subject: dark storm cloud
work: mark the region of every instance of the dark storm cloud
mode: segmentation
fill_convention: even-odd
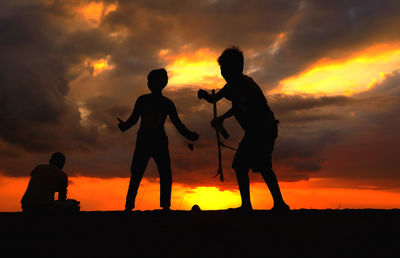
[[[121,105],[118,100],[112,97],[103,95],[91,99],[85,104],[85,108],[89,109],[89,113],[87,119],[91,122],[97,125],[107,129],[108,131],[115,132],[117,128],[117,117],[128,118],[133,110],[133,104],[130,106]]]
[[[68,64],[65,57],[59,51],[56,38],[63,30],[50,23],[43,10],[39,8],[26,9],[26,8],[16,10],[8,17],[0,19],[0,33],[2,37],[0,44],[2,54],[0,58],[0,124],[1,122],[0,136],[3,140],[20,146],[27,150],[36,152],[53,150],[57,148],[62,149],[83,148],[94,143],[96,133],[95,128],[82,128],[79,123],[80,115],[75,104],[67,101],[65,97],[69,90],[68,83],[71,78],[68,72]]]
[[[281,31],[299,6],[299,1],[203,1],[175,1],[119,1],[120,8],[106,19],[105,23],[113,27],[125,26],[133,31],[138,31],[138,34],[152,36],[143,38],[143,40],[154,39],[146,42],[153,45],[162,36],[165,41],[159,43],[165,46],[180,47],[184,44],[194,44],[198,47],[211,46],[225,47],[230,44],[239,43],[239,40],[250,45],[264,43],[272,40],[273,35]]]
[[[305,95],[289,95],[277,94],[272,96],[269,100],[275,111],[285,113],[283,112],[297,111],[315,108],[321,107],[345,105],[351,101],[350,97],[342,96],[327,96],[317,97],[310,95],[309,96]]]
[[[400,138],[398,133],[400,129],[400,101],[398,93],[400,89],[399,71],[395,71],[387,76],[383,81],[374,85],[370,90],[348,97],[346,101],[333,109],[328,107],[323,110],[319,108],[314,108],[309,111],[314,113],[325,112],[333,112],[342,114],[342,119],[328,122],[314,123],[304,123],[300,126],[294,126],[285,132],[282,138],[293,137],[293,132],[299,132],[299,139],[286,139],[282,142],[284,150],[296,150],[296,142],[307,139],[303,129],[307,127],[314,130],[318,129],[324,132],[331,130],[335,133],[333,138],[329,137],[315,141],[320,148],[309,157],[312,161],[321,158],[319,163],[321,167],[318,177],[332,177],[358,179],[374,182],[381,188],[393,188],[393,183],[385,184],[383,178],[399,181],[399,175],[400,167],[398,162]],[[296,157],[282,161],[285,162],[292,162],[296,161]],[[284,148],[285,144],[289,144],[290,148]],[[281,151],[278,146],[276,154]]]
[[[398,152],[399,138],[397,133],[400,128],[399,116],[400,108],[398,94],[400,88],[399,73],[395,71],[385,78],[382,82],[375,85],[369,90],[351,97],[339,96],[325,96],[319,97],[303,95],[292,96],[276,95],[269,97],[270,104],[275,113],[275,116],[281,120],[280,129],[280,135],[278,139],[273,157],[278,168],[287,171],[281,175],[285,181],[289,175],[299,175],[305,178],[312,176],[324,177],[324,176],[348,178],[375,178],[382,176],[398,178],[399,165],[394,157]]]
[[[0,137],[5,141],[19,146],[31,152],[48,152],[56,150],[87,150],[94,147],[101,147],[101,143],[97,142],[97,128],[93,126],[81,126],[81,115],[75,102],[66,98],[70,91],[69,83],[79,75],[80,70],[74,70],[74,66],[82,63],[83,58],[104,56],[112,47],[111,41],[105,36],[103,31],[98,29],[81,30],[76,28],[71,16],[73,12],[68,2],[57,1],[51,4],[38,1],[15,4],[4,4],[0,21],[0,32],[2,36],[0,40],[1,55],[0,60],[0,122],[2,126],[0,130]]]

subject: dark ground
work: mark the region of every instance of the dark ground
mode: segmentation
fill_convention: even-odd
[[[243,214],[226,211],[206,211],[195,213],[188,211],[174,211],[168,214],[157,211],[139,211],[128,214],[121,212],[83,212],[70,216],[28,217],[21,213],[0,213],[1,248],[0,257],[7,257],[33,255],[30,257],[144,257],[148,256],[165,257],[318,257],[400,257],[400,210],[370,210],[293,210],[290,215],[282,217],[263,210],[256,211],[251,214]]]

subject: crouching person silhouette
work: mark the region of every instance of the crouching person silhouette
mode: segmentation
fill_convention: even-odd
[[[80,209],[79,202],[72,199],[67,199],[68,176],[62,169],[65,163],[65,156],[59,152],[55,152],[51,157],[48,164],[37,165],[31,173],[31,177],[26,191],[21,201],[22,210],[26,213],[35,214],[39,213],[42,214],[69,213],[78,212]],[[55,192],[58,192],[58,200],[54,200]]]
[[[225,50],[218,59],[220,67],[221,73],[227,84],[218,92],[214,95],[210,95],[204,90],[199,90],[198,97],[206,99],[208,102],[213,103],[225,98],[232,102],[232,107],[226,113],[212,121],[212,125],[220,125],[221,129],[224,120],[229,117],[234,116],[242,128],[246,132],[235,155],[232,166],[236,173],[237,180],[242,200],[242,204],[239,210],[252,210],[250,199],[249,182],[248,172],[251,168],[254,172],[260,172],[271,192],[274,202],[273,210],[278,211],[289,211],[289,207],[283,200],[275,173],[272,169],[271,155],[274,147],[275,140],[277,136],[277,125],[278,121],[269,107],[266,99],[262,91],[253,79],[243,74],[244,57],[240,49],[236,47],[232,47]]]
[[[170,205],[172,182],[172,176],[168,144],[168,139],[165,132],[164,125],[167,115],[180,134],[192,141],[196,141],[199,137],[198,134],[187,129],[178,116],[174,103],[169,99],[162,95],[162,91],[168,82],[168,77],[165,69],[159,69],[151,71],[148,75],[148,87],[151,93],[139,97],[136,102],[132,114],[125,123],[118,118],[120,122],[118,126],[123,133],[138,122],[141,117],[140,127],[137,134],[136,146],[131,166],[131,177],[127,194],[125,207],[125,211],[131,211],[135,206],[135,200],[140,183],[150,158],[153,158],[157,166],[160,178],[160,206],[165,210],[170,210]]]

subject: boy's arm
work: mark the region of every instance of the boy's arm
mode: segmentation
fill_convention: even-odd
[[[61,201],[65,201],[67,198],[67,192],[68,182],[68,178],[66,175],[62,180],[60,184],[60,188],[58,192],[59,192],[58,196],[58,200]]]
[[[121,131],[123,132],[127,130],[133,126],[138,122],[140,115],[141,98],[139,98],[136,102],[132,113],[128,120],[124,122],[118,118],[117,118],[120,122],[118,125]]]
[[[225,97],[225,93],[226,89],[225,89],[227,85],[225,85],[222,89],[217,92],[214,96],[206,91],[201,89],[198,92],[198,98],[201,99],[205,99],[207,102],[212,103],[218,102],[220,100],[224,97]]]
[[[230,109],[222,115],[216,118],[211,121],[211,126],[221,133],[224,138],[227,139],[229,136],[228,132],[226,131],[223,125],[225,119],[230,117],[234,115],[233,113],[233,109],[232,108]]]
[[[230,117],[234,115],[233,110],[233,108],[230,108],[229,110],[222,115],[217,118],[219,120],[225,120],[225,119]]]
[[[171,121],[179,132],[182,135],[192,141],[196,141],[198,139],[199,135],[195,132],[190,131],[181,121],[177,113],[177,111],[175,105],[171,102],[169,109],[168,115],[169,115]]]

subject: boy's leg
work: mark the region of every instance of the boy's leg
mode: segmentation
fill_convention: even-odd
[[[286,213],[290,211],[290,207],[285,203],[282,197],[279,185],[276,176],[274,172],[271,168],[263,170],[262,169],[261,173],[270,191],[273,198],[274,204],[272,211],[280,213]]]
[[[278,182],[277,178],[272,168],[272,158],[271,156],[273,151],[276,138],[273,138],[266,142],[265,146],[265,156],[260,157],[260,163],[259,170],[261,174],[269,189],[273,198],[274,204],[274,208],[289,209],[289,206],[287,206],[283,199]]]
[[[60,200],[55,201],[55,209],[57,213],[62,214],[69,214],[76,213],[80,211],[80,202],[77,201],[73,199],[66,199],[68,200],[58,201]]]
[[[135,206],[135,200],[139,186],[146,168],[149,160],[149,155],[143,150],[136,148],[134,154],[131,167],[131,176],[128,190],[126,198],[125,210],[132,210]]]
[[[269,189],[273,198],[274,204],[275,205],[280,205],[284,203],[281,193],[280,188],[278,183],[277,178],[273,170],[269,168],[261,171],[261,174]]]
[[[171,202],[172,176],[168,146],[168,144],[163,145],[157,152],[153,157],[156,163],[159,172],[160,180],[160,206],[165,209],[169,209]]]
[[[250,165],[251,158],[249,155],[250,151],[249,150],[249,138],[246,133],[239,145],[238,149],[235,154],[232,164],[232,168],[233,168],[236,174],[237,181],[241,196],[242,202],[241,208],[252,209],[250,198],[250,194],[249,177],[248,173],[250,168],[249,163]]]
[[[252,209],[250,198],[250,191],[249,182],[248,169],[235,169],[236,176],[238,185],[240,191],[242,202],[242,203],[241,207],[244,208],[248,209]]]
[[[22,203],[22,209],[25,214],[40,215],[50,215],[55,213],[55,205],[53,204],[36,204]]]

